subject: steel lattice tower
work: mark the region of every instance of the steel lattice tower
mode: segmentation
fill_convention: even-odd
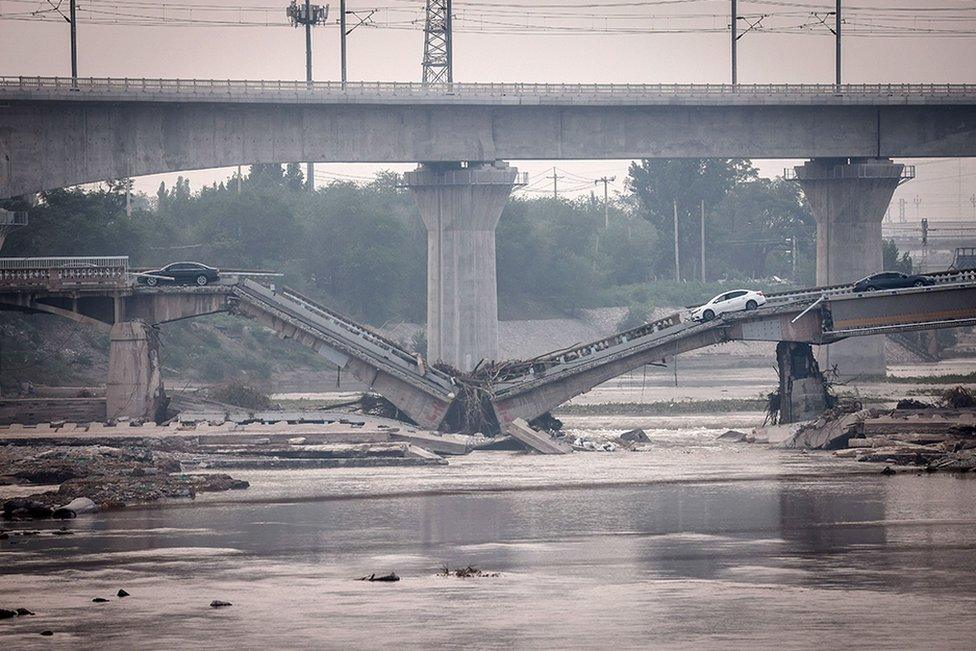
[[[426,11],[424,55],[422,66],[423,75],[422,80],[424,84],[449,83],[453,82],[452,59],[452,29],[451,0],[426,0]]]

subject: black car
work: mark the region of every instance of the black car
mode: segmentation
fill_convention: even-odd
[[[144,272],[138,277],[139,282],[151,286],[155,286],[159,284],[186,285],[193,285],[204,286],[219,279],[219,270],[197,262],[176,262],[165,266],[160,269]]]
[[[927,286],[935,284],[935,280],[927,276],[917,275],[911,275],[900,272],[881,272],[862,279],[853,284],[853,290],[856,292],[865,292],[912,287],[918,287]]]

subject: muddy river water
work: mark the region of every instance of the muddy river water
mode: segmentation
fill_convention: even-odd
[[[83,517],[68,523],[71,536],[41,535],[0,542],[0,607],[27,607],[38,614],[0,622],[0,648],[428,648],[436,646],[479,648],[843,648],[973,648],[976,628],[976,479],[946,475],[879,476],[877,468],[821,456],[719,442],[713,429],[680,429],[651,433],[656,442],[652,452],[537,457],[510,453],[479,453],[452,460],[448,467],[355,470],[234,472],[253,483],[248,491],[203,495],[193,504],[135,509]],[[437,575],[442,566],[477,566],[500,576],[462,579]],[[398,583],[366,583],[356,577],[394,571],[403,578]],[[230,601],[230,608],[210,609],[213,599]],[[44,532],[61,524],[33,524]],[[116,599],[120,587],[133,596]]]

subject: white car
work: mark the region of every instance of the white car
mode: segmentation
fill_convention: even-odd
[[[754,310],[768,301],[762,291],[745,290],[740,289],[723,293],[715,297],[706,303],[694,309],[691,315],[692,320],[699,321],[709,321],[722,314],[745,310]]]

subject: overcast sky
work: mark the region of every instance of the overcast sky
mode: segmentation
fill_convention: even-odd
[[[455,28],[455,81],[501,81],[659,83],[726,83],[730,76],[729,0],[492,0],[488,2],[454,2]],[[301,31],[287,26],[283,3],[266,0],[177,0],[171,3],[142,0],[79,0],[79,72],[81,76],[299,79],[304,77],[304,39]],[[852,83],[976,83],[976,2],[957,0],[844,2],[844,81]],[[739,1],[740,31],[760,19],[760,27],[739,39],[739,83],[829,83],[833,81],[834,39],[820,18],[832,25],[830,0]],[[364,16],[374,9],[373,24],[356,29],[349,37],[349,80],[420,81],[424,0],[348,0],[347,9]],[[70,73],[67,23],[57,13],[68,11],[68,0],[0,0],[0,75],[66,75]],[[893,210],[897,217],[898,197],[908,201],[908,216],[973,217],[970,196],[976,192],[976,160],[927,162],[918,167],[918,178],[900,188]],[[339,79],[337,2],[332,2],[329,24],[314,30],[313,65],[316,80]],[[592,178],[615,174],[619,190],[628,161],[561,161],[554,164],[569,173],[562,187],[584,189]],[[376,166],[318,165],[320,182],[339,175],[370,176]],[[552,162],[518,161],[517,166],[538,180],[551,173]],[[227,170],[188,174],[194,186],[227,176]],[[791,161],[757,161],[765,175],[779,174]],[[170,174],[141,178],[137,186],[145,190],[176,177]]]

